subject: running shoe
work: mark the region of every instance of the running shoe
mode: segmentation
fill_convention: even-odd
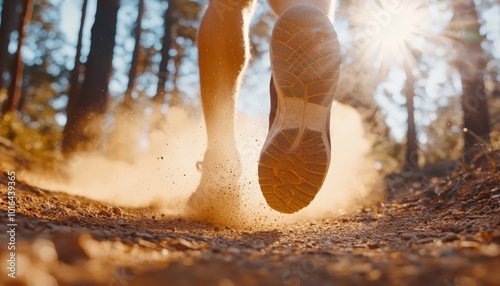
[[[271,208],[283,213],[294,213],[309,205],[322,186],[329,168],[331,152],[329,128],[330,112],[338,81],[341,60],[339,44],[336,33],[328,16],[314,5],[295,5],[283,12],[277,21],[273,30],[270,42],[271,68],[272,72],[271,91],[276,108],[271,113],[269,132],[260,155],[258,170],[260,187],[267,202]]]

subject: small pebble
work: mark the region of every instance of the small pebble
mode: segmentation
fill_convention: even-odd
[[[124,226],[128,225],[122,218],[118,218],[117,223],[119,226]]]
[[[402,233],[400,236],[401,239],[404,240],[408,240],[412,239],[415,235],[414,233]]]
[[[464,229],[456,224],[450,223],[445,223],[447,224],[443,224],[441,229],[446,232],[451,232],[458,233],[462,231]]]
[[[70,203],[68,203],[67,205],[66,203],[66,208],[74,210],[78,209],[77,208],[76,206]]]
[[[266,246],[265,242],[261,239],[257,239],[251,242],[251,244],[252,248],[257,249],[262,249],[266,247]]]
[[[54,213],[54,211],[50,209],[46,209],[42,211],[41,214],[45,215],[49,215]]]
[[[415,242],[417,244],[424,244],[433,242],[435,240],[432,238],[422,238],[424,239],[420,239]]]
[[[227,249],[227,253],[231,254],[236,255],[241,253],[241,250],[239,248],[235,247],[230,247]]]
[[[75,222],[79,220],[79,217],[76,215],[68,217],[65,219],[68,221]]]
[[[107,217],[111,217],[111,215],[108,211],[102,210],[98,213],[98,215]]]
[[[139,232],[135,232],[134,234],[133,232],[133,236],[138,237],[152,239],[154,238],[154,236],[148,233]]]
[[[445,233],[447,234],[442,238],[440,239],[444,242],[451,242],[459,239],[459,238],[456,233],[451,232],[447,232],[449,233]]]

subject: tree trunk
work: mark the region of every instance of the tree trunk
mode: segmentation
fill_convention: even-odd
[[[18,1],[14,1],[5,1],[3,2],[1,18],[0,31],[0,90],[4,87],[5,77],[6,77],[5,73],[10,69],[10,64],[12,59],[12,55],[8,52],[8,47],[10,43],[10,37],[12,33],[16,28],[19,20]]]
[[[33,0],[24,0],[24,5],[22,14],[19,23],[18,30],[19,36],[18,34],[17,50],[15,54],[12,69],[12,78],[9,87],[8,96],[7,100],[2,107],[2,113],[13,112],[17,110],[19,106],[21,95],[23,76],[24,63],[22,59],[21,51],[24,39],[26,33],[25,28],[30,21],[32,16],[33,10]]]
[[[180,106],[182,105],[182,101],[179,90],[177,84],[180,77],[180,66],[182,62],[182,57],[175,57],[174,60],[174,73],[172,79],[173,90],[171,99],[167,102],[170,107],[176,106]]]
[[[406,107],[408,116],[407,123],[406,149],[404,165],[403,166],[403,172],[412,171],[418,169],[418,163],[419,159],[418,150],[418,145],[415,120],[414,95],[415,97],[414,84],[414,78],[411,70],[408,66],[405,71],[407,77],[405,90],[406,96]]]
[[[68,103],[67,110],[67,114],[74,114],[75,106],[81,91],[81,82],[80,78],[82,73],[81,69],[82,65],[80,60],[81,54],[83,36],[83,32],[86,15],[87,10],[88,0],[84,0],[82,6],[82,11],[76,49],[76,52],[73,71],[71,71],[70,80],[70,86]]]
[[[168,0],[168,7],[164,14],[164,35],[162,41],[162,45],[161,54],[162,58],[159,66],[158,81],[157,92],[153,99],[157,103],[164,104],[165,90],[165,85],[167,81],[169,75],[168,68],[168,64],[171,58],[169,52],[172,46],[172,28],[175,22],[173,18],[174,4],[175,0]]]
[[[117,160],[122,160],[131,164],[138,156],[140,139],[143,134],[141,128],[144,114],[141,110],[134,112],[135,105],[136,101],[132,98],[132,93],[135,89],[136,79],[138,73],[141,53],[141,45],[142,23],[144,12],[144,0],[139,0],[138,7],[138,13],[134,32],[135,44],[133,52],[131,64],[128,76],[129,80],[123,101],[117,107],[114,111],[114,124],[109,133],[107,144],[107,156],[112,159]]]
[[[142,21],[144,13],[144,0],[139,0],[138,7],[138,12],[134,34],[135,38],[135,44],[133,52],[133,55],[129,72],[128,77],[129,79],[126,92],[125,91],[124,105],[130,107],[132,104],[133,99],[132,97],[132,93],[135,88],[137,74],[138,72],[138,67],[140,52],[141,44],[140,46],[141,41],[142,27]]]
[[[115,42],[117,19],[117,15],[119,7],[119,0],[98,0],[95,20],[91,32],[91,45],[85,69],[85,76],[80,96],[77,97],[74,110],[69,110],[67,123],[65,129],[63,141],[63,151],[66,153],[77,150],[84,151],[88,151],[98,146],[99,140],[102,134],[102,119],[107,107],[108,97],[108,84],[110,79]]]
[[[463,93],[461,100],[463,111],[464,145],[464,156],[466,161],[471,159],[483,148],[472,148],[478,145],[490,144],[490,121],[488,111],[488,106],[484,80],[484,72],[488,58],[481,46],[483,36],[479,33],[480,26],[476,6],[472,0],[466,0],[453,3],[454,19],[455,29],[459,32],[458,51],[456,61],[455,61],[460,73]]]

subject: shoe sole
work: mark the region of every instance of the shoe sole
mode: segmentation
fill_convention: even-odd
[[[276,115],[261,152],[258,169],[260,186],[264,196],[270,207],[282,213],[294,213],[309,205],[322,186],[327,173],[330,161],[329,115],[339,76],[340,62],[340,49],[336,33],[329,19],[320,9],[310,5],[296,5],[286,10],[277,21],[273,30],[270,44],[271,48],[271,67],[277,94],[277,108]]]

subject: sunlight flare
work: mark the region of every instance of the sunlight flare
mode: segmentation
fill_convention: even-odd
[[[361,23],[363,19],[371,18],[373,20],[366,22],[358,33],[354,40],[356,45],[362,44],[362,50],[365,55],[367,62],[373,62],[378,65],[383,64],[408,64],[413,65],[415,61],[412,50],[417,49],[415,44],[425,35],[424,24],[429,21],[430,16],[427,7],[418,2],[404,1],[397,9],[393,7],[388,7],[384,5],[385,1],[382,1],[382,5],[359,14],[360,19],[356,22]]]

